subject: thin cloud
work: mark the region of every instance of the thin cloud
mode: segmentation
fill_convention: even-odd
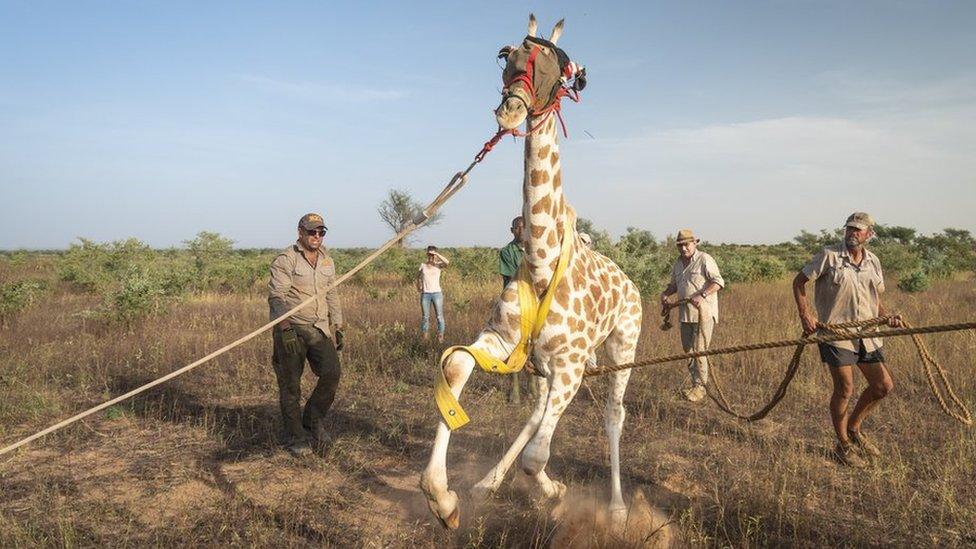
[[[677,226],[694,225],[711,234],[713,240],[766,242],[788,239],[801,228],[818,229],[855,209],[871,211],[883,222],[915,226],[927,233],[950,225],[973,229],[971,212],[976,198],[976,157],[970,153],[976,143],[976,102],[947,104],[933,102],[926,108],[869,110],[849,116],[796,116],[668,130],[649,131],[632,139],[581,140],[574,143],[579,173],[574,180],[604,182],[598,193],[584,186],[573,191],[578,203],[588,204],[582,214],[618,233],[624,224],[648,227],[661,235]],[[689,205],[687,209],[655,208],[656,216],[647,218],[648,205],[663,202]],[[605,211],[614,211],[613,217],[600,219]]]
[[[259,75],[242,75],[237,78],[243,82],[262,92],[312,102],[322,102],[361,103],[379,101],[395,101],[405,98],[409,95],[408,90],[389,88],[375,88],[351,84],[332,84],[304,81],[292,81],[277,79]]]
[[[856,74],[849,71],[830,71],[820,74],[817,80],[824,91],[843,101],[865,107],[877,107],[901,110],[923,108],[928,109],[940,106],[976,103],[976,75],[964,74],[942,79],[913,83],[908,83],[884,76]]]

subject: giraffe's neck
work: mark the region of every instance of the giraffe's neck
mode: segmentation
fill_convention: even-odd
[[[559,152],[556,131],[555,117],[551,115],[537,130],[526,137],[525,148],[523,194],[523,215],[525,222],[526,261],[537,291],[541,291],[553,275],[560,251],[565,205],[562,191]],[[539,121],[529,118],[526,123],[530,129]]]

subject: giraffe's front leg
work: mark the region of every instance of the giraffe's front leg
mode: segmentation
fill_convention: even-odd
[[[444,422],[440,420],[429,462],[421,477],[419,485],[426,498],[430,510],[443,526],[452,529],[458,528],[460,523],[459,507],[457,494],[448,488],[447,468],[446,461],[451,432]],[[458,398],[475,365],[475,361],[469,353],[462,351],[456,351],[447,357],[443,365],[444,375],[454,396]]]
[[[556,426],[564,411],[574,397],[581,384],[583,369],[583,364],[568,364],[558,358],[553,362],[561,364],[551,369],[552,373],[549,377],[550,389],[546,398],[545,408],[538,430],[522,452],[522,470],[535,478],[546,497],[561,497],[567,488],[562,483],[550,479],[544,470],[550,456],[550,444]]]

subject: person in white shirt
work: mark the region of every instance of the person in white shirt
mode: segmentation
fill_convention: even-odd
[[[432,304],[436,313],[438,333],[437,338],[439,343],[443,343],[444,339],[445,325],[443,294],[440,282],[441,271],[451,262],[438,252],[436,247],[432,245],[427,247],[427,260],[419,266],[416,282],[417,288],[421,295],[422,322],[421,330],[424,341],[429,339],[429,329],[430,309]]]

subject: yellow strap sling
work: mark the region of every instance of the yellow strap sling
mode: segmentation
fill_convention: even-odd
[[[501,374],[508,374],[520,371],[524,366],[531,352],[533,342],[538,338],[546,319],[555,290],[564,274],[570,258],[574,237],[572,233],[563,237],[561,250],[556,269],[540,303],[535,294],[526,260],[521,263],[517,277],[517,285],[521,320],[520,325],[520,340],[506,362],[502,361],[484,350],[467,346],[451,346],[442,353],[440,361],[440,376],[435,387],[435,401],[444,421],[451,430],[456,430],[469,422],[469,418],[453,394],[444,375],[444,362],[451,353],[457,351],[464,351],[470,354],[483,371]]]

